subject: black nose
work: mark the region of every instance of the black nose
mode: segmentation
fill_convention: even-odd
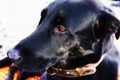
[[[20,54],[19,50],[15,49],[13,49],[9,51],[8,52],[7,54],[9,58],[15,61],[19,61],[21,58],[22,57],[18,54]]]

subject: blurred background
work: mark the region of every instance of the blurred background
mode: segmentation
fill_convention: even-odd
[[[41,10],[45,7],[51,2],[54,0],[0,0],[0,57],[2,57],[6,56],[6,52],[15,45],[22,39],[27,36],[31,33],[33,32],[37,25],[40,19],[40,14]],[[120,1],[118,0],[110,1],[112,0],[101,0],[102,3],[109,7],[114,11],[116,16],[120,19]],[[115,40],[115,44],[117,47],[119,51],[120,45],[120,41]]]

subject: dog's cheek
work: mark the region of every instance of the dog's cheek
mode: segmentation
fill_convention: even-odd
[[[56,39],[52,41],[57,42],[53,45],[55,49],[55,52],[56,50],[55,56],[60,59],[67,59],[68,58],[69,50],[69,48],[73,45],[74,41],[75,43],[73,35],[61,35],[63,36],[58,36],[55,38]],[[58,40],[57,41],[57,39],[58,39]]]

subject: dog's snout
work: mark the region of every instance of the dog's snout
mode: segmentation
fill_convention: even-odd
[[[8,52],[7,54],[9,58],[15,61],[17,61],[21,59],[21,56],[18,54],[20,54],[19,50],[15,49],[13,49],[9,51]]]

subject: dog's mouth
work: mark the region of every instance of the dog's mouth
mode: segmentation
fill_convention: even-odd
[[[40,57],[37,61],[37,59],[29,62],[28,60],[28,62],[23,60],[22,62],[22,60],[18,61],[15,61],[14,64],[18,66],[20,69],[30,72],[40,72],[38,73],[42,74],[46,68],[55,64],[57,60],[54,58],[50,59],[46,59],[42,58],[40,60]]]

